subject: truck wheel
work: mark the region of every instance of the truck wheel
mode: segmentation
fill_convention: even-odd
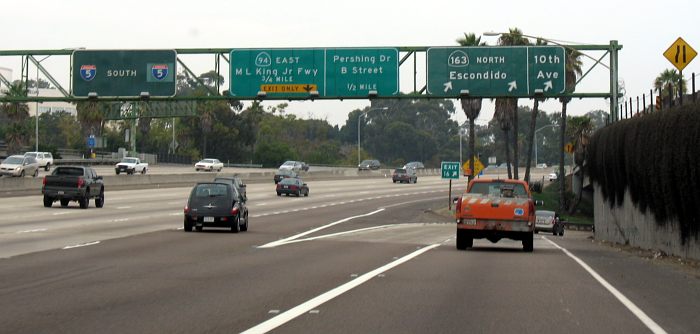
[[[191,232],[193,228],[193,225],[187,217],[185,217],[184,220],[184,231],[187,232]]]
[[[61,199],[60,202],[61,207],[67,207],[69,203],[69,200],[67,199]]]
[[[528,233],[524,238],[522,241],[523,249],[526,252],[532,252],[533,250],[534,239],[533,241],[534,236],[532,233]]]
[[[456,246],[458,250],[464,250],[467,248],[471,248],[473,245],[473,239],[472,237],[468,235],[468,232],[464,230],[458,229],[457,231],[456,242]]]
[[[120,173],[120,171],[118,170],[116,170],[116,175],[119,175]]]
[[[44,195],[43,202],[44,207],[51,207],[53,202],[53,199],[51,197],[45,196]]]
[[[51,164],[50,163],[46,163],[48,164],[45,166],[45,171],[49,171],[50,169]]]
[[[144,175],[147,173],[147,169],[145,167],[143,170],[142,168],[141,174]]]
[[[87,209],[89,204],[87,196],[82,198],[81,197],[78,201],[81,209]]]
[[[100,192],[100,193],[95,199],[95,206],[98,208],[102,208],[104,205],[104,201],[105,201],[104,196],[104,192],[103,188]]]

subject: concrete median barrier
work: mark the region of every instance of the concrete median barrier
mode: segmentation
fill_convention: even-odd
[[[115,190],[144,189],[150,189],[180,187],[187,187],[199,182],[206,182],[211,181],[218,175],[232,175],[229,173],[185,173],[181,174],[111,175],[102,175],[106,191]],[[390,178],[393,170],[385,169],[373,171],[359,171],[352,169],[337,169],[333,170],[302,172],[298,175],[306,181],[337,180],[359,178]],[[35,178],[27,177],[21,178],[1,177],[0,182],[0,197],[40,195],[42,186],[43,178]],[[236,173],[246,183],[273,183],[274,171],[266,172]],[[433,169],[425,169],[418,172],[419,176],[439,175],[439,170]]]

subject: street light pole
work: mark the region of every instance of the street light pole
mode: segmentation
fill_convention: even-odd
[[[537,137],[537,132],[539,132],[539,131],[549,127],[553,127],[555,125],[551,124],[548,124],[550,125],[546,125],[536,130],[534,134],[535,148],[535,167],[537,166],[538,162],[538,153],[537,148],[538,144]]]

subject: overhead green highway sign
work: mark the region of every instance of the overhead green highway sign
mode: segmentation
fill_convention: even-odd
[[[443,97],[458,97],[467,95],[477,97],[525,97],[541,93],[546,96],[553,96],[563,93],[565,88],[565,51],[563,47],[557,46],[515,46],[511,47],[432,47],[427,49],[427,91],[429,95]]]
[[[299,98],[316,97],[339,98],[366,98],[371,95],[382,96],[393,96],[398,94],[398,49],[394,48],[301,48],[299,49],[233,49],[230,53],[231,72],[230,95],[240,98],[253,98],[262,96],[273,98]]]
[[[146,94],[150,97],[170,97],[176,94],[176,61],[177,53],[173,50],[75,50],[72,55],[71,81],[72,85],[72,95],[76,97],[138,97]]]

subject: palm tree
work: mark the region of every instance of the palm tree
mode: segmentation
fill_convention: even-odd
[[[569,138],[573,138],[574,150],[574,163],[578,166],[581,173],[580,177],[578,179],[579,182],[578,191],[576,195],[574,203],[569,207],[569,213],[574,213],[582,197],[583,179],[583,164],[587,157],[586,154],[587,150],[586,149],[593,131],[593,124],[591,118],[587,116],[572,117],[568,122],[568,130]]]
[[[546,99],[540,99],[536,97],[534,100],[534,104],[531,116],[528,135],[527,140],[527,153],[526,168],[524,180],[529,184],[530,180],[530,172],[532,156],[533,151],[534,135],[539,105],[540,100],[543,101]],[[541,46],[548,44],[543,40],[538,38],[534,45]]]
[[[102,102],[89,101],[83,102],[82,101],[77,103],[76,109],[77,111],[77,118],[81,125],[81,137],[86,138],[90,135],[100,136],[102,131],[102,126],[104,122],[104,115],[102,112]]]
[[[479,116],[482,106],[482,98],[461,98],[460,100],[463,111],[468,118],[469,122],[469,151],[468,155],[469,159],[469,168],[471,173],[467,181],[471,181],[475,177],[474,168],[475,144],[475,121]],[[461,46],[485,46],[486,42],[481,42],[481,37],[477,37],[474,33],[464,33],[464,38],[457,39],[456,42]]]
[[[664,99],[668,98],[669,101],[673,101],[674,98],[679,95],[679,87],[681,78],[681,74],[677,70],[673,69],[666,69],[655,78],[654,85],[655,89]],[[686,81],[683,77],[683,84],[682,86],[684,94],[687,90],[687,86]]]
[[[519,159],[518,138],[518,127],[517,98],[500,98],[511,101],[503,105],[508,107],[505,116],[512,119],[512,123],[514,136],[513,165],[514,169],[512,175],[515,179],[519,179],[518,170]],[[510,28],[508,33],[503,34],[498,38],[498,46],[506,46],[529,45],[530,43],[528,39],[524,37],[522,31],[518,28]],[[507,162],[510,170],[509,156],[507,156]],[[508,138],[508,134],[506,134],[506,138]],[[509,171],[509,173],[509,179],[511,176]]]
[[[566,143],[566,128],[567,118],[566,114],[567,106],[571,99],[570,97],[561,97],[560,101],[562,105],[562,113],[561,117],[562,121],[560,132],[559,163],[559,175],[560,195],[559,202],[560,210],[565,210],[565,183],[566,185],[564,166],[564,147]],[[582,75],[582,70],[581,53],[574,49],[566,49],[566,54],[565,93],[571,93],[575,91],[577,79]]]
[[[495,110],[494,117],[497,121],[502,131],[504,131],[505,141],[505,151],[507,168],[508,178],[513,178],[511,167],[510,144],[509,138],[509,134],[512,124],[513,119],[509,111],[512,110],[511,103],[513,103],[513,99],[503,98],[495,100]]]
[[[21,103],[15,102],[13,103],[4,103],[0,106],[0,110],[5,114],[9,122],[5,136],[5,140],[8,147],[7,150],[9,154],[18,153],[25,144],[25,140],[27,136],[27,130],[23,125],[25,121],[29,116],[27,103]],[[18,81],[16,81],[9,86],[7,90],[2,93],[7,97],[26,97],[26,92],[27,92],[25,83]]]

